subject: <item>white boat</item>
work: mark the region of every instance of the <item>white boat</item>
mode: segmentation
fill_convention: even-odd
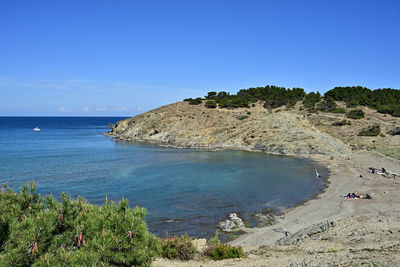
[[[36,127],[32,130],[37,132],[40,131],[40,128]]]

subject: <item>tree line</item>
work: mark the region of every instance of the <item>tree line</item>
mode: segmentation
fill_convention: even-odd
[[[319,92],[311,92],[307,94],[303,88],[288,88],[268,85],[264,87],[254,87],[239,90],[235,95],[225,91],[218,92],[214,91],[208,92],[204,98],[199,97],[194,99],[190,98],[183,100],[189,102],[189,104],[196,105],[200,104],[205,100],[205,106],[209,108],[247,108],[259,101],[264,102],[264,108],[271,109],[286,106],[290,108],[294,107],[298,101],[302,101],[303,108],[310,112],[315,112],[318,110],[327,112],[346,113],[345,109],[337,107],[336,101],[342,101],[346,103],[346,107],[353,108],[360,105],[369,107],[377,110],[378,112],[400,117],[400,90],[388,88],[372,90],[361,86],[336,87],[326,92],[323,97]]]

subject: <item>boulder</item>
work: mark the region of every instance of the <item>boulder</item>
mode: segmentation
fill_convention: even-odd
[[[221,230],[225,232],[232,232],[237,231],[241,228],[244,227],[244,224],[241,218],[238,217],[236,213],[232,213],[229,215],[229,219],[219,222],[219,224],[218,225]]]
[[[390,135],[400,135],[400,127],[397,127],[395,128],[390,131],[389,132]]]

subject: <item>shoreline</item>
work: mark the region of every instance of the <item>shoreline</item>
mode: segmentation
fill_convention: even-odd
[[[398,160],[391,158],[386,158],[382,160],[377,160],[381,157],[378,153],[363,151],[350,154],[350,160],[342,159],[337,159],[329,160],[326,156],[320,155],[310,156],[315,161],[327,167],[330,172],[325,190],[319,194],[313,199],[307,201],[285,212],[283,220],[274,225],[256,229],[250,228],[245,229],[246,234],[242,235],[237,239],[230,242],[233,245],[241,245],[248,251],[254,250],[264,246],[275,245],[286,236],[273,230],[280,228],[292,235],[301,230],[316,224],[331,221],[331,222],[355,216],[376,215],[382,215],[382,209],[366,212],[365,210],[371,203],[376,204],[381,208],[384,204],[388,210],[389,208],[383,200],[380,200],[381,195],[376,195],[377,191],[385,191],[391,183],[391,179],[385,177],[385,185],[370,180],[374,178],[382,179],[379,175],[367,173],[369,164],[360,164],[366,157],[369,158],[368,163],[373,162],[391,165],[390,170],[394,168],[398,171],[400,165]],[[352,192],[371,192],[375,195],[372,200],[358,199],[353,200],[341,197],[341,196]],[[395,213],[400,214],[400,206]]]
[[[160,144],[156,142],[152,142],[140,140],[117,137],[108,133],[102,133],[105,135],[113,140],[113,141],[118,142],[146,145],[150,145],[158,147],[168,148],[185,149],[189,149],[213,152],[222,150],[227,151],[242,151],[254,153],[262,153],[274,156],[291,157],[307,161],[309,161],[309,164],[314,167],[319,167],[318,169],[323,176],[323,180],[324,184],[322,188],[317,193],[312,196],[297,203],[293,206],[286,210],[281,211],[279,215],[276,215],[276,217],[280,217],[285,216],[290,212],[306,204],[311,201],[318,199],[323,194],[324,194],[330,185],[330,179],[329,179],[332,174],[332,172],[327,165],[328,160],[322,161],[318,158],[315,158],[315,156],[324,157],[331,157],[331,155],[307,155],[289,154],[285,154],[273,152],[269,152],[260,150],[256,150],[245,147],[206,147],[202,146],[194,147],[187,147],[179,146],[171,144]],[[226,243],[233,243],[241,237],[247,235],[247,231],[249,231],[249,229],[264,228],[256,225],[252,227],[247,227],[239,229],[239,232],[243,232],[238,236],[240,237]],[[224,214],[225,217],[229,214]],[[229,232],[224,234],[230,234]],[[271,226],[278,225],[275,224]]]

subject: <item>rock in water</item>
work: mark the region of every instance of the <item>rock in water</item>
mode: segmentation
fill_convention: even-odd
[[[226,220],[218,223],[220,229],[225,232],[230,232],[237,231],[241,228],[244,227],[244,224],[241,218],[238,217],[236,213],[232,213],[229,215],[229,219]]]

